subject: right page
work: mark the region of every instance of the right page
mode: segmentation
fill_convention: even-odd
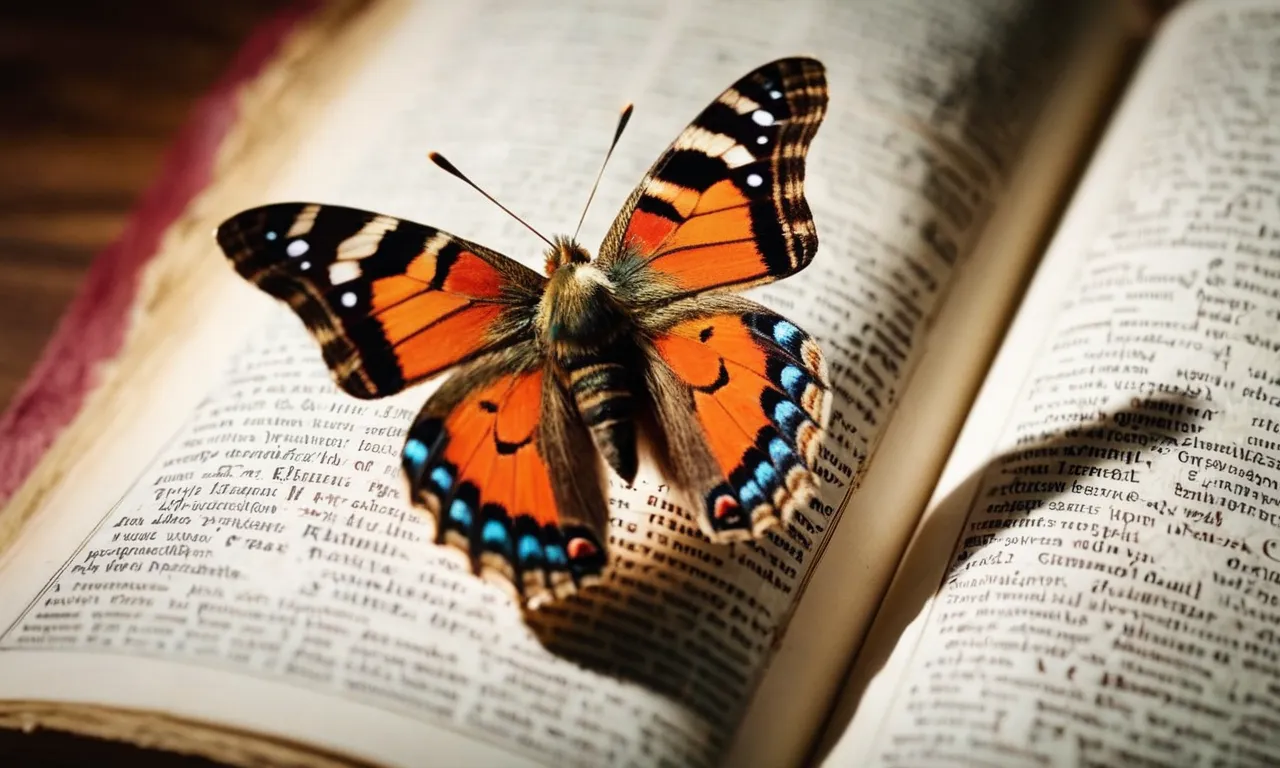
[[[1169,18],[1092,165],[1009,334],[854,668],[817,756],[832,764],[921,765],[1274,765],[1280,754],[1280,332],[1280,2],[1193,2]]]

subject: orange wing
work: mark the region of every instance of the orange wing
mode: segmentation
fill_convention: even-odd
[[[814,491],[813,466],[822,433],[823,411],[828,386],[824,362],[816,342],[792,323],[758,305],[739,299],[737,311],[701,315],[675,323],[654,339],[650,374],[654,392],[667,394],[668,402],[658,402],[658,420],[673,454],[672,467],[682,485],[702,495],[704,505],[702,527],[710,538],[721,541],[751,538],[777,522],[785,522]]]
[[[324,358],[338,383],[350,394],[364,398],[382,397],[488,351],[502,348],[532,337],[532,317],[546,280],[533,271],[483,247],[423,225],[350,208],[290,202],[246,210],[221,224],[216,239],[242,276],[269,293],[289,303],[321,345]]]
[[[554,376],[547,373],[533,345],[525,345],[481,359],[457,372],[428,402],[410,430],[402,458],[413,499],[429,509],[437,519],[437,539],[467,553],[476,572],[514,586],[530,606],[572,592],[582,583],[598,576],[605,563],[604,536],[607,510],[595,454],[585,427],[576,413],[566,408],[566,395]]]
[[[648,265],[675,296],[766,282],[792,274],[807,266],[817,249],[817,236],[803,190],[805,155],[826,111],[827,91],[823,65],[813,59],[793,58],[775,61],[748,74],[723,93],[688,126],[651,169],[623,209],[602,246],[600,262],[607,268],[636,258]]]

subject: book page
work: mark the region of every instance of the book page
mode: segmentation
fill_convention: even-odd
[[[1257,2],[1197,2],[1176,13],[1163,30],[1080,191],[994,367],[868,640],[819,755],[832,764],[921,765],[1272,765],[1280,758],[1277,575],[1280,571],[1280,443],[1277,439],[1280,372],[1275,329],[1280,306],[1280,150],[1273,117],[1280,108],[1280,4]]]
[[[584,241],[598,240],[635,180],[692,116],[735,78],[768,59],[801,51],[819,56],[828,65],[833,107],[811,151],[807,187],[822,241],[819,258],[802,275],[752,293],[816,335],[830,359],[835,400],[819,498],[786,530],[734,548],[707,545],[683,501],[646,468],[632,489],[613,483],[610,569],[602,586],[524,618],[501,590],[477,581],[449,550],[430,545],[428,521],[403,501],[398,455],[405,429],[435,383],[374,403],[338,393],[296,317],[236,279],[210,242],[197,263],[204,285],[163,321],[184,332],[103,417],[104,431],[6,557],[0,588],[2,696],[154,708],[301,741],[379,762],[413,765],[424,749],[460,761],[713,764],[721,758],[843,504],[917,364],[943,300],[1001,198],[1084,12],[1054,13],[1028,2],[846,4],[812,0],[805,3],[759,3],[743,15],[738,4],[409,5],[339,99],[320,116],[285,178],[217,214],[276,199],[315,199],[369,208],[441,226],[538,268],[541,250],[529,234],[424,160],[427,150],[441,150],[495,196],[542,228],[574,222],[623,98],[639,106],[584,228]],[[811,731],[807,722],[779,724],[779,733]]]

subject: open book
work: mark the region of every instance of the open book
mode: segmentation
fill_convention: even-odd
[[[147,272],[127,342],[82,410],[5,508],[0,583],[0,725],[61,729],[246,764],[636,765],[1271,764],[1280,759],[1280,110],[1280,1],[1188,2],[1146,37],[1135,4],[998,0],[477,4],[377,1],[256,81],[214,181],[169,233]],[[582,233],[593,244],[653,158],[722,87],[760,63],[792,53],[817,56],[827,66],[831,110],[810,152],[806,188],[822,244],[810,268],[750,294],[818,337],[830,363],[834,407],[820,463],[822,489],[791,527],[750,545],[711,546],[651,466],[629,487],[612,483],[611,564],[601,585],[527,615],[424,538],[425,520],[402,499],[401,436],[436,381],[381,402],[357,401],[339,392],[298,319],[237,277],[208,234],[225,217],[252,205],[302,198],[375,210],[440,227],[538,266],[538,241],[425,160],[437,148],[541,230],[572,226],[622,100],[638,105]]]

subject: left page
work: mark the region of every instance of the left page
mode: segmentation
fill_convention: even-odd
[[[387,763],[415,764],[423,750],[469,762],[703,764],[719,762],[850,489],[893,413],[950,287],[1001,198],[1080,18],[1043,3],[1004,1],[846,4],[832,0],[781,5],[716,3],[511,5],[407,4],[398,8],[369,58],[296,149],[289,174],[207,212],[211,223],[252,204],[296,198],[336,202],[428,222],[538,266],[537,241],[424,159],[437,148],[538,228],[575,221],[621,101],[632,97],[639,107],[584,229],[584,241],[597,240],[637,178],[693,115],[735,78],[773,57],[810,51],[828,65],[832,108],[811,152],[807,188],[822,239],[818,260],[802,274],[753,294],[820,338],[831,364],[836,402],[821,465],[823,493],[789,528],[751,546],[710,547],[680,500],[646,467],[632,489],[614,483],[610,573],[603,586],[523,618],[502,592],[473,578],[448,550],[431,546],[427,521],[403,502],[398,454],[405,429],[434,384],[377,402],[353,401],[332,386],[314,343],[287,310],[237,280],[209,242],[167,289],[183,301],[152,339],[166,354],[147,357],[104,409],[102,438],[78,447],[83,457],[50,493],[0,571],[0,697],[163,710]],[[813,730],[820,713],[805,711],[808,722],[779,717],[770,729],[777,740]]]

